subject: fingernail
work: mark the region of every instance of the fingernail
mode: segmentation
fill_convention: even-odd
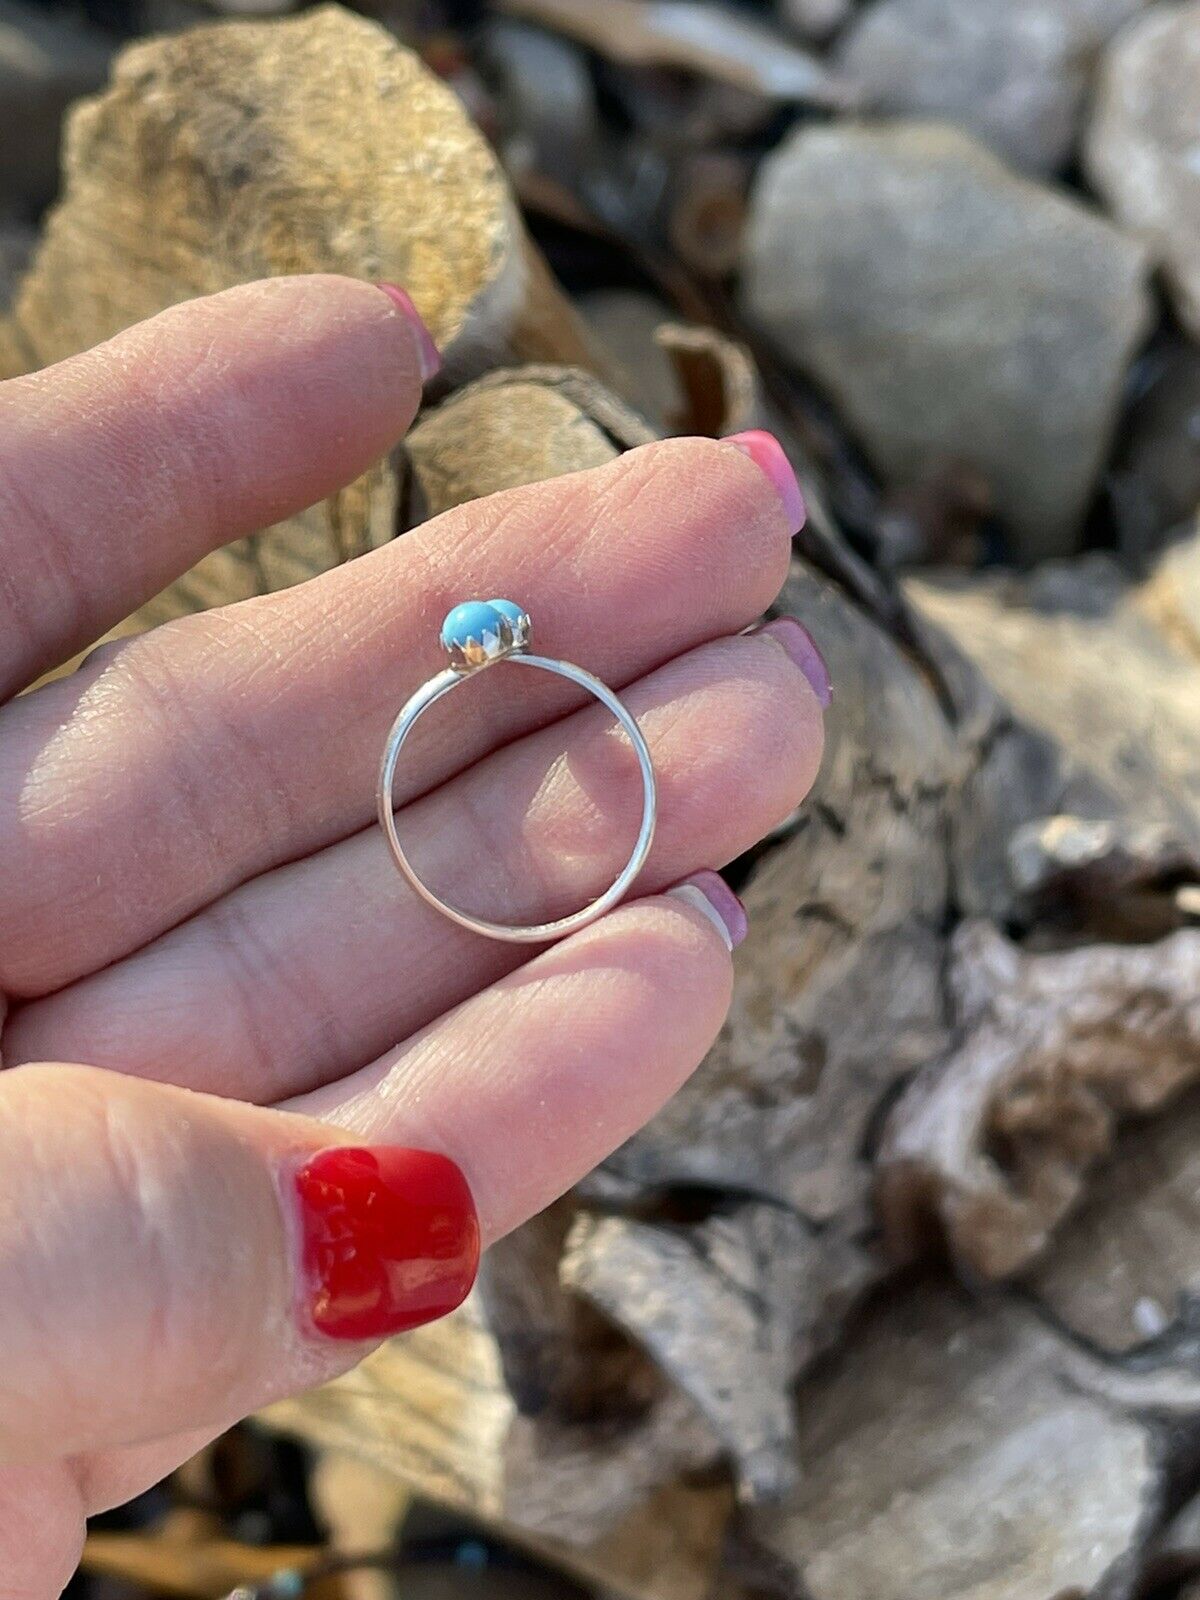
[[[755,429],[746,431],[727,437],[725,441],[742,451],[753,461],[768,478],[776,489],[789,521],[793,535],[800,531],[806,521],[806,511],[802,493],[794,471],[777,439],[767,431]]]
[[[440,371],[442,364],[441,354],[407,291],[395,284],[383,282],[376,285],[392,302],[413,327],[417,337],[421,373],[423,381],[427,382]]]
[[[703,913],[718,931],[731,951],[743,942],[748,932],[748,921],[744,904],[718,873],[707,869],[690,876],[665,892],[691,905]]]
[[[768,635],[778,642],[793,662],[805,675],[822,707],[827,708],[832,700],[832,686],[828,666],[809,630],[796,618],[785,615],[750,631],[756,635]]]
[[[304,1301],[308,1318],[319,1333],[338,1340],[374,1341],[444,1316],[463,1302],[475,1279],[480,1251],[479,1227],[473,1199],[460,1168],[441,1154],[401,1147],[331,1147],[308,1160],[294,1176],[294,1189],[300,1222]]]

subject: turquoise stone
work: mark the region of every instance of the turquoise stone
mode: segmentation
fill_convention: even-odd
[[[444,647],[448,649],[456,646],[462,650],[469,642],[482,643],[486,634],[498,635],[501,614],[495,605],[479,601],[469,601],[455,606],[446,617],[441,630],[441,640]]]
[[[525,615],[523,608],[510,600],[502,599],[493,599],[488,603],[492,609],[499,613],[510,622],[514,630],[518,628]]]

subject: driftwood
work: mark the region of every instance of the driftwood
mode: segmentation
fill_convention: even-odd
[[[412,1436],[429,1384],[392,1350],[332,1390],[274,1412],[285,1426],[389,1460],[436,1493],[469,1456],[473,1471],[449,1492],[583,1572],[630,1596],[748,1592],[817,1597],[963,1594],[992,1600],[1125,1591],[1162,1508],[1169,1475],[1195,1460],[1200,1393],[1188,1374],[1186,1295],[1200,1275],[1195,1215],[1160,1192],[1189,1194],[1191,1143],[1166,1117],[1119,1137],[1121,1117],[1144,1118],[1166,1105],[1193,1071],[1178,1046],[1196,1022],[1187,887],[1193,881],[1186,712],[1196,660],[1182,620],[1195,605],[1192,547],[1184,544],[1140,590],[1118,587],[1104,564],[1062,569],[1034,608],[1018,586],[911,584],[908,623],[922,650],[906,650],[838,591],[798,563],[783,602],[811,621],[838,685],[819,787],[789,830],[758,855],[743,891],[752,916],[731,1021],[708,1063],[660,1117],[559,1208],[495,1250],[469,1325],[488,1329],[505,1419],[489,1455],[466,1429],[479,1401],[464,1399],[437,1441]],[[957,1168],[913,1182],[897,1151],[930,1084],[935,1153],[966,1123],[966,1151],[1000,1196],[986,1233],[1001,1262],[964,1247],[951,1225]],[[1005,979],[1037,989],[1043,1023],[1080,1048],[1039,1077],[1035,1055],[980,1095],[970,1070]],[[878,1239],[874,1200],[908,1256],[947,1237],[970,1273],[1030,1267],[1020,1296],[997,1291],[982,1305],[941,1285],[885,1291],[897,1263]],[[658,1549],[651,1571],[630,1568],[627,1534],[643,1514],[724,1459],[745,1511],[718,1497],[688,1504],[693,1539]],[[1141,663],[1147,698],[1127,739],[1143,756],[1136,776],[1098,736],[1105,696]],[[499,376],[445,407],[474,407],[473,432],[538,375]],[[1045,661],[1057,694],[1014,701],[998,654]],[[1106,1077],[1087,1074],[1099,995],[1122,1022]],[[1160,1001],[1150,1032],[1120,1008],[1140,969],[1152,971]],[[1163,1158],[1156,1186],[1140,1191],[1136,1141],[1153,1137]],[[1078,1142],[1039,1138],[1039,1118],[1066,1104]],[[1044,920],[1044,890],[1073,880],[1068,923]],[[1138,1360],[1113,1374],[1087,1353],[1096,1344]],[[592,461],[598,424],[580,405],[576,426]],[[1088,1220],[1104,1205],[1125,1219],[1115,1236]],[[1047,948],[1020,955],[999,924]],[[1106,1201],[1129,1143],[1130,1183]],[[1014,1160],[991,1169],[1007,1129]],[[453,1341],[428,1332],[444,1366]],[[1066,1216],[1059,1258],[1052,1230]],[[468,1394],[483,1383],[458,1369]]]
[[[491,1252],[478,1292],[459,1315],[386,1348],[330,1388],[272,1409],[274,1425],[375,1461],[426,1494],[471,1511],[613,1593],[643,1600],[942,1600],[1052,1600],[1071,1593],[1118,1600],[1194,1535],[1167,1521],[1200,1465],[1194,1103],[1200,864],[1200,535],[1188,535],[1136,586],[1103,559],[1085,559],[1026,578],[932,577],[892,584],[844,545],[818,480],[804,484],[814,513],[780,606],[804,616],[829,660],[835,687],[824,769],[803,809],[736,870],[751,915],[729,1024],[702,1069],[663,1113],[564,1201]],[[131,51],[108,95],[75,115],[68,143],[68,189],[13,313],[30,364],[80,346],[173,298],[267,271],[320,267],[405,278],[451,355],[443,388],[394,459],[334,503],[202,568],[148,616],[291,582],[473,496],[606,460],[650,431],[597,377],[604,366],[530,254],[492,160],[441,87],[374,27],[327,9],[278,25],[228,25]],[[759,403],[744,355],[716,340],[666,336],[692,426],[752,418]],[[422,202],[387,176],[418,148],[431,152]],[[165,141],[155,107],[187,106],[190,147]],[[461,254],[452,284],[429,265],[432,230]],[[294,152],[352,150],[346,183]],[[119,218],[153,214],[161,224],[149,253]],[[392,154],[363,168],[363,117]],[[323,67],[333,38],[344,58],[336,80]],[[494,284],[523,285],[519,314]],[[157,189],[137,155],[157,150]],[[208,230],[227,210],[245,225]]]
[[[1153,1432],[1136,1417],[1115,1414],[1103,1393],[1089,1393],[1087,1366],[1065,1342],[1015,1303],[976,1306],[943,1286],[902,1293],[878,1312],[830,1370],[804,1387],[800,1395],[800,1445],[813,1468],[797,1494],[783,1506],[754,1515],[753,1532],[783,1563],[781,1590],[817,1600],[919,1600],[1077,1595],[1122,1581],[1157,1503],[1159,1476]]]

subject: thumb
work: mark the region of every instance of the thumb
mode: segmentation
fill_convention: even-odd
[[[321,1382],[360,1359],[367,1344],[451,1311],[469,1292],[479,1257],[479,1229],[470,1190],[458,1167],[441,1154],[392,1146],[363,1148],[320,1122],[86,1067],[37,1064],[0,1073],[0,1464],[44,1460],[202,1426],[220,1427],[271,1399]]]

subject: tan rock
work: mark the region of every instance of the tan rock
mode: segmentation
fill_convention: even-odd
[[[22,353],[26,366],[44,366],[178,301],[266,275],[330,271],[405,283],[446,357],[443,389],[506,359],[549,359],[587,365],[596,350],[523,232],[510,192],[494,157],[451,91],[383,29],[333,5],[282,21],[227,22],[132,46],[119,57],[110,89],[78,107],[70,119],[65,152],[65,193],[19,294],[4,347]],[[144,613],[147,621],[285,586],[388,540],[396,533],[400,488],[393,465],[386,461],[326,505],[213,556]]]

